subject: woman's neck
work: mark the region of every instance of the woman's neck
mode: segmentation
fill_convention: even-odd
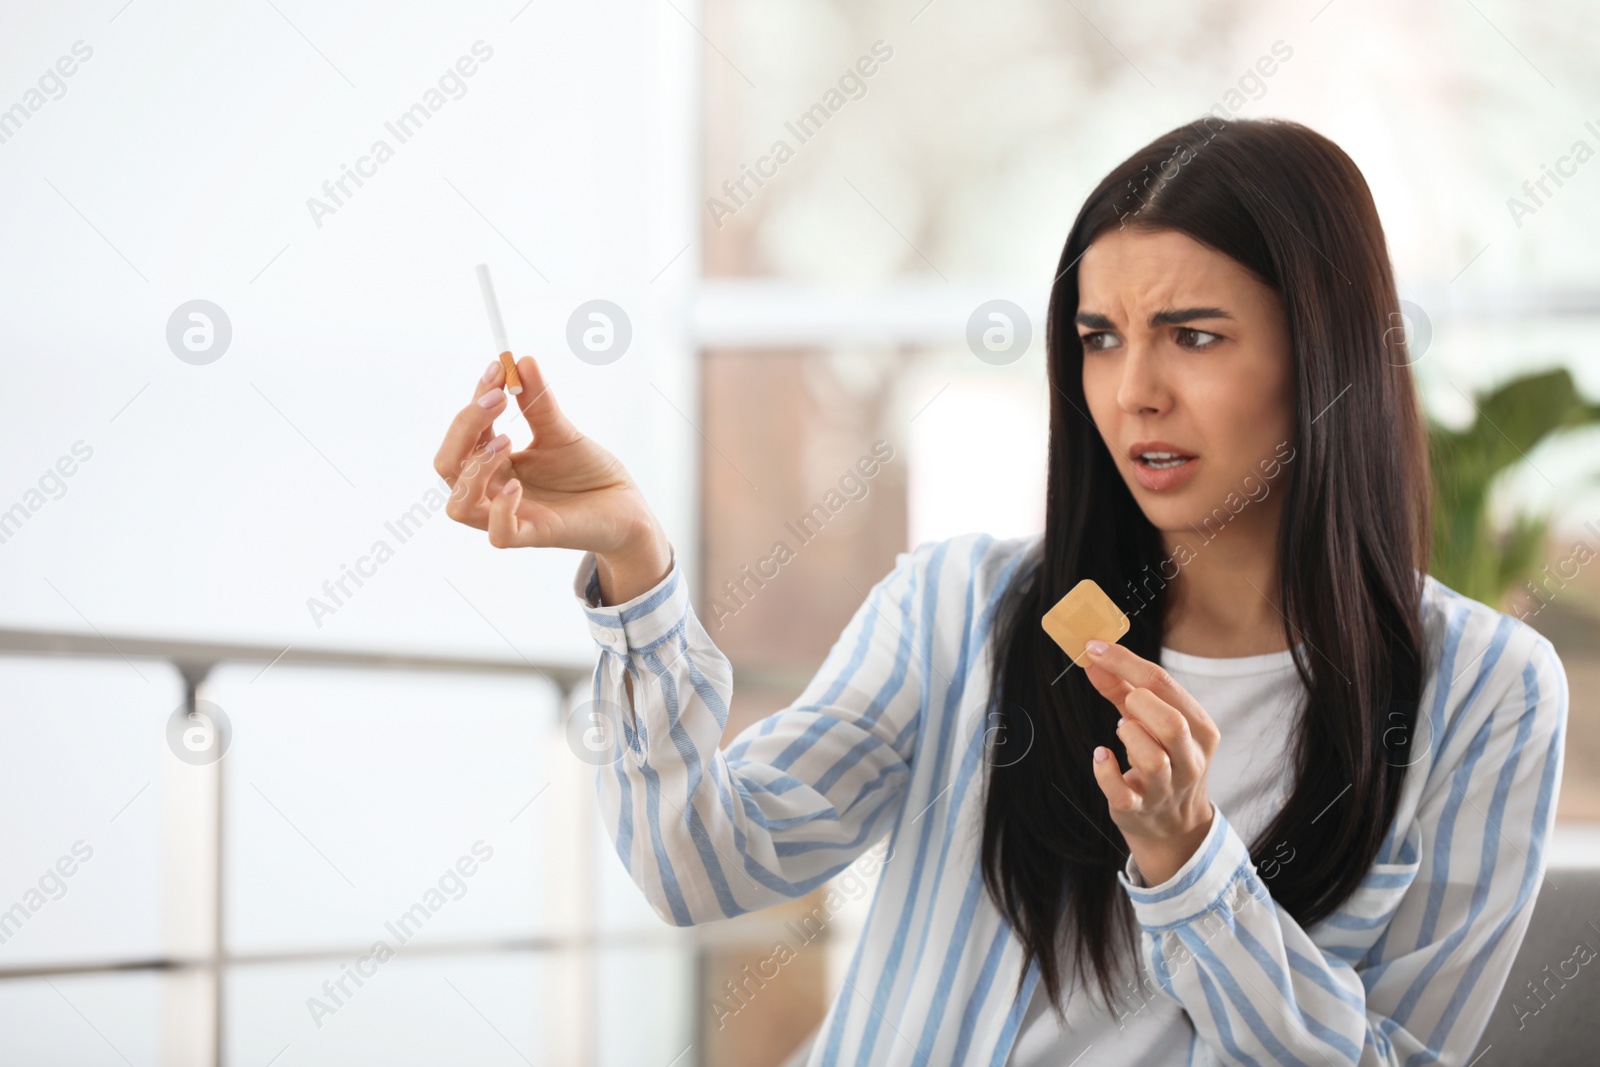
[[[1168,585],[1163,644],[1173,650],[1199,656],[1229,658],[1288,650],[1287,624],[1278,601],[1278,577],[1275,522],[1260,522],[1244,527],[1243,516],[1208,540],[1190,530],[1162,533],[1169,557],[1180,563],[1178,574]]]

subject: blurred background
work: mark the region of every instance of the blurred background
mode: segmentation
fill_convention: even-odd
[[[1010,537],[1042,528],[1046,443],[1043,310],[1068,225],[1099,176],[1154,135],[1204,115],[1295,118],[1336,140],[1366,173],[1386,227],[1434,438],[1438,578],[1548,634],[1570,672],[1571,720],[1552,862],[1600,864],[1600,363],[1594,340],[1600,308],[1600,73],[1591,56],[1600,10],[1576,3],[1444,2],[903,2],[369,3],[7,2],[0,4],[0,424],[0,1062],[38,1064],[785,1064],[823,1017],[871,898],[851,881],[838,914],[772,977],[772,950],[823,897],[688,931],[664,926],[627,879],[594,810],[592,774],[569,727],[597,655],[572,589],[577,552],[503,552],[444,516],[433,452],[493,351],[472,267],[491,265],[514,347],[536,355],[567,414],[626,463],[669,530],[699,617],[737,672],[729,735],[793,700],[896,551],[973,529]],[[794,556],[752,594],[735,585],[782,540]],[[873,450],[883,462],[870,480],[846,477]]]

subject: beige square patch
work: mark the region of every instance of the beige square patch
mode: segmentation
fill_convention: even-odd
[[[1043,616],[1041,621],[1044,629],[1080,668],[1089,664],[1085,644],[1092,638],[1114,643],[1127,633],[1131,625],[1127,617],[1092,579],[1083,579]]]

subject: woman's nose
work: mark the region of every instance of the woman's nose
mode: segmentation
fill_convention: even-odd
[[[1159,414],[1171,405],[1171,397],[1163,378],[1159,359],[1148,344],[1135,340],[1126,347],[1117,394],[1118,406],[1127,414]]]

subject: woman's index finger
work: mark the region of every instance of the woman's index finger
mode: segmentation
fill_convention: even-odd
[[[1209,721],[1209,715],[1194,697],[1178,683],[1165,668],[1148,660],[1122,645],[1107,644],[1104,650],[1097,653],[1091,648],[1086,651],[1093,664],[1115,675],[1133,688],[1146,688],[1184,714],[1192,723]]]

